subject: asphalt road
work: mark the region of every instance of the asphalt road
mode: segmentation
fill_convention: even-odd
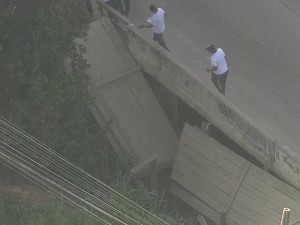
[[[226,52],[230,70],[227,82],[226,96],[243,111],[260,124],[261,128],[282,145],[287,145],[300,154],[300,43],[300,0],[294,0],[209,0],[158,0],[154,1],[144,0],[131,0],[131,10],[129,18],[137,25],[144,22],[150,14],[148,8],[149,3],[154,3],[159,7],[164,8],[167,13],[166,30],[164,38],[173,55],[189,68],[197,78],[205,81],[210,88],[215,88],[210,81],[210,76],[205,70],[209,63],[205,49],[211,42]],[[152,30],[145,30],[143,34],[152,39]]]

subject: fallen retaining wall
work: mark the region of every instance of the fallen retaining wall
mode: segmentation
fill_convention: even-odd
[[[177,61],[166,51],[151,40],[146,39],[140,32],[139,29],[132,25],[128,19],[119,14],[114,10],[99,2],[105,9],[118,18],[118,25],[121,31],[121,35],[126,41],[129,49],[137,62],[145,72],[152,76],[168,89],[197,111],[201,115],[211,122],[235,142],[247,151],[279,177],[300,190],[300,155],[287,148],[283,148],[275,139],[267,135],[267,131],[260,127],[257,122],[250,118],[231,102],[224,98],[214,89],[210,90],[206,88],[205,84],[195,78],[191,72]]]
[[[273,172],[281,178],[299,189],[300,189],[300,156],[288,149],[282,148],[278,142],[273,138],[268,136],[266,131],[259,127],[257,123],[242,112],[233,104],[214,90],[208,90],[204,84],[199,80],[194,78],[191,72],[177,61],[167,52],[159,46],[150,41],[145,39],[140,33],[136,27],[132,26],[127,26],[127,40],[128,46],[133,56],[143,70],[155,78],[163,85],[171,91],[217,127],[239,145],[264,164]]]

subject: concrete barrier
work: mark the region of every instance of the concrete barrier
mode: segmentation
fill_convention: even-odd
[[[180,98],[217,127],[229,137],[267,167],[279,177],[300,190],[300,155],[287,148],[283,148],[274,138],[268,136],[267,132],[262,128],[252,119],[244,113],[237,107],[218,93],[215,89],[209,90],[202,81],[194,78],[197,77],[172,57],[169,53],[152,41],[145,38],[136,27],[132,25],[128,19],[120,15],[114,10],[102,4],[104,8],[112,13],[119,20],[120,30],[127,43],[129,49],[135,59],[145,72],[152,76],[168,89]]]
[[[275,139],[268,136],[266,132],[256,122],[250,118],[231,102],[222,96],[215,90],[209,90],[202,81],[194,78],[197,77],[172,57],[173,56],[155,43],[144,38],[136,27],[127,26],[127,41],[128,47],[135,59],[145,72],[151,75],[163,85],[189,105],[205,118],[210,121],[223,132],[239,145],[247,151],[281,178],[300,190],[300,156],[287,148],[283,148],[277,143]]]

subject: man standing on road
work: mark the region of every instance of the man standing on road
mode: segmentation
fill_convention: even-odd
[[[211,68],[205,69],[209,72],[211,72],[212,80],[212,81],[216,87],[220,92],[222,94],[225,96],[225,86],[228,73],[228,68],[226,60],[226,55],[224,51],[220,48],[216,49],[215,45],[211,45],[205,49],[211,54],[210,59]]]
[[[148,24],[146,25],[140,25],[139,28],[149,28],[153,27],[154,34],[153,36],[153,40],[156,41],[164,48],[168,51],[169,51],[168,47],[167,47],[165,42],[163,38],[163,33],[165,30],[165,20],[166,14],[164,10],[160,8],[158,8],[154,5],[152,3],[149,7],[150,11],[152,12],[152,16],[147,19]]]

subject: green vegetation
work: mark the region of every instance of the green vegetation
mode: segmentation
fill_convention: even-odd
[[[53,146],[74,138],[78,129],[83,127],[87,124],[86,117],[88,110],[89,97],[87,87],[89,79],[86,70],[88,66],[82,56],[84,48],[77,48],[74,39],[86,36],[88,18],[83,0],[54,0],[50,1],[42,0],[1,0],[0,5],[0,68],[1,74],[0,79],[0,113],[11,121],[17,124],[46,144]]]
[[[90,172],[97,171],[97,175],[103,177],[108,176],[109,172],[117,167],[115,156],[111,151],[109,143],[93,118],[90,114],[88,107],[91,101],[87,88],[89,80],[87,72],[88,66],[83,56],[84,48],[75,43],[76,38],[85,38],[91,15],[87,13],[84,0],[0,0],[0,115],[4,117],[64,156]],[[99,169],[94,168],[94,164],[101,165]]]
[[[13,194],[2,194],[3,211],[2,208],[2,204],[0,204],[0,212],[4,212],[0,219],[0,223],[6,224],[23,225],[97,225],[102,224],[92,218],[63,202],[50,197],[45,193],[44,200],[31,200],[30,198],[26,198]],[[130,199],[152,212],[158,215],[162,213],[162,208],[163,204],[152,194],[142,189],[133,189],[129,184],[127,180],[121,179],[123,180],[115,180],[113,185],[116,189],[118,191]]]
[[[87,89],[89,80],[87,72],[88,66],[86,61],[83,57],[84,48],[76,44],[74,40],[85,37],[90,19],[85,6],[86,0],[0,0],[0,114],[39,140],[96,177],[109,183],[118,191],[152,212],[157,213],[162,212],[161,203],[155,196],[141,189],[135,190],[130,186],[126,178],[120,179],[118,172],[125,169],[124,162],[120,160],[112,150],[110,145],[103,132],[89,112],[88,105],[92,102]],[[42,202],[9,195],[3,196],[4,224],[25,225],[77,225],[92,225],[97,223],[87,216],[82,214],[61,202],[48,201]],[[13,173],[9,170],[0,168],[1,172],[0,177],[1,183],[15,183],[22,185],[17,176],[13,178]]]
[[[126,197],[141,206],[145,209],[154,214],[159,215],[163,215],[165,203],[164,200],[159,200],[155,194],[156,193],[145,191],[145,186],[141,183],[136,183],[141,186],[134,188],[129,184],[128,178],[125,175],[114,180],[111,185],[113,188]]]
[[[59,201],[43,202],[37,202],[35,201],[22,199],[20,196],[4,195],[3,197],[4,215],[1,222],[4,224],[25,225],[95,225],[99,223],[83,213],[78,213],[78,211],[74,210],[64,203]]]

